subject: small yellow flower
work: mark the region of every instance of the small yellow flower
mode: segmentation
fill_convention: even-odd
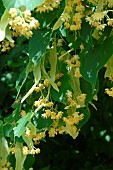
[[[35,149],[31,149],[29,152],[30,154],[35,155],[36,151],[35,153]]]
[[[35,152],[37,153],[35,154],[39,154],[40,153],[40,149],[38,147]]]
[[[72,91],[68,90],[67,90],[66,94],[68,98],[72,98]]]
[[[58,88],[59,87],[61,86],[61,82],[59,80],[57,83]]]
[[[61,19],[63,22],[67,21],[68,22],[70,18],[70,15],[68,13],[64,13],[61,15]]]
[[[17,9],[13,8],[10,8],[9,13],[12,18],[16,17],[17,15]]]
[[[27,146],[23,146],[22,151],[24,155],[28,155],[29,153],[28,147]]]
[[[56,128],[51,127],[48,133],[49,135],[49,137],[56,137],[54,136],[58,134],[57,133],[55,129]]]
[[[50,82],[48,79],[45,79],[44,82],[44,86],[47,87],[49,86]]]
[[[71,26],[70,25],[69,22],[65,22],[64,25],[67,29]]]
[[[110,89],[106,88],[105,91],[109,96],[113,97],[113,87]]]

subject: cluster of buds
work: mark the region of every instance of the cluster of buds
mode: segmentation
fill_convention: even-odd
[[[13,170],[13,167],[11,167],[11,163],[9,162],[7,162],[4,167],[3,165],[2,168],[0,165],[0,169],[3,170]]]
[[[29,150],[27,146],[23,146],[23,147],[22,151],[24,155],[28,155],[29,154],[33,155],[38,154],[40,153],[40,149],[39,148],[35,149],[33,149]]]
[[[113,97],[113,87],[109,89],[107,87],[105,90],[106,94],[107,94],[111,97]]]
[[[14,8],[11,8],[9,12],[10,16],[10,20],[9,22],[10,28],[13,32],[14,35],[12,36],[22,36],[22,35],[26,37],[26,38],[30,38],[31,37],[33,33],[32,34],[32,29],[36,29],[39,28],[40,25],[38,20],[37,20],[33,17],[31,17],[31,12],[29,10],[25,10],[23,13],[22,11],[18,9],[18,10]]]
[[[63,13],[61,16],[61,20],[64,22],[64,26],[68,29],[68,28],[72,31],[80,30],[81,29],[82,19],[84,16],[85,7],[83,5],[81,0],[73,1],[69,0],[67,3],[67,4]]]
[[[14,42],[11,42],[6,39],[5,39],[1,42],[0,46],[1,50],[1,52],[5,52],[8,51],[15,46]]]
[[[44,3],[39,6],[36,7],[36,12],[40,12],[40,13],[48,11],[53,11],[54,8],[58,8],[60,4],[61,0],[45,0]]]
[[[103,23],[104,18],[107,14],[107,12],[105,11],[101,12],[95,12],[89,17],[90,16],[86,17],[86,21],[88,21],[91,26],[96,27],[97,30],[104,30],[104,29],[106,25],[107,24]]]

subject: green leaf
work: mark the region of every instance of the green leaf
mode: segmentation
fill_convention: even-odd
[[[39,82],[41,78],[41,72],[40,63],[39,63],[34,67],[33,72],[35,82],[36,86]]]
[[[4,8],[2,0],[0,2],[0,18],[5,10],[5,8]]]
[[[19,99],[15,101],[11,106],[11,107],[15,109],[21,105],[20,100]]]
[[[8,26],[6,29],[6,40],[7,38],[10,42],[14,43],[14,40],[12,38],[11,31]]]
[[[9,14],[7,10],[5,10],[4,13],[1,18],[0,25],[0,42],[1,40],[2,42],[5,37],[6,32],[5,34],[6,31],[6,28],[9,22]]]
[[[29,56],[30,58],[34,64],[35,65],[37,65],[39,61],[40,61],[43,56],[44,52],[45,52],[48,45],[50,41],[51,35],[51,30],[48,31],[47,29],[41,29],[39,30],[35,30],[32,37],[31,38],[29,44]]]
[[[16,163],[15,170],[23,170],[24,160],[25,162],[26,157],[27,156],[23,154],[22,149],[23,145],[22,144],[17,142],[15,146],[15,149],[19,151],[15,153]]]
[[[41,12],[36,13],[35,18],[38,19],[38,20],[40,24],[40,28],[44,28],[49,26],[52,27],[53,27],[54,23],[55,25],[56,20],[58,20],[58,19],[61,15],[64,10],[65,6],[65,1],[61,1],[60,4],[59,8],[54,8],[54,10],[53,11],[47,10],[49,11],[45,12],[39,13]]]
[[[25,82],[28,76],[29,72],[33,71],[32,70],[32,64],[31,60],[30,60],[25,70],[21,72],[21,74],[19,76],[18,80],[16,82],[16,88],[18,93],[17,94],[17,98],[19,94],[21,89]]]
[[[21,106],[17,107],[12,113],[12,114],[5,118],[4,120],[7,124],[8,121],[8,123],[12,123],[13,121],[17,121],[20,117]]]
[[[4,124],[3,128],[4,136],[9,137],[10,137],[10,134],[13,129],[13,125],[9,123],[5,123],[7,124]]]
[[[32,10],[37,6],[41,5],[44,1],[45,0],[31,0],[33,1],[29,0],[10,0],[12,1],[7,0],[3,0],[3,5],[4,3],[5,8],[9,10],[11,8],[17,8],[17,9],[21,7],[22,6],[26,7],[27,10]]]
[[[81,73],[85,80],[91,83],[92,87],[93,91],[94,90],[96,83],[98,72],[105,64],[107,61],[111,56],[113,52],[113,47],[112,49],[113,41],[113,37],[110,37],[108,38],[101,44],[97,46],[94,46],[94,47],[87,50],[88,49],[85,49],[81,52],[80,57],[81,66],[80,69]]]
[[[61,20],[61,16],[54,25],[52,31],[54,31],[58,29],[59,28],[61,28],[59,27],[63,24],[63,20]]]
[[[109,0],[107,1],[113,5],[113,1],[111,0]]]
[[[39,62],[36,66],[35,64],[33,71],[35,82],[33,85],[23,98],[22,97],[21,103],[25,102],[23,101],[25,100],[31,95],[34,90],[34,89],[39,82],[41,77],[41,73],[40,64]]]
[[[27,145],[30,150],[33,149],[33,145],[34,147],[32,139],[28,137],[24,132],[22,135],[22,137],[23,139]]]
[[[54,121],[50,118],[45,119],[47,118],[42,118],[41,114],[43,114],[42,110],[38,111],[34,116],[33,119],[33,123],[37,129],[41,130],[45,130],[43,129],[48,128],[49,129],[51,125],[53,122]]]
[[[5,137],[2,137],[0,140],[0,162],[2,166],[6,166],[5,165],[7,162],[7,158],[9,154],[9,149],[8,151],[9,147],[8,149],[8,143]]]
[[[79,129],[89,120],[90,116],[90,111],[84,108],[80,108],[79,111],[79,112],[84,114],[84,117],[82,121],[81,120],[77,126],[78,130]]]
[[[3,122],[4,121],[0,120],[0,140],[3,136]]]
[[[55,90],[52,88],[51,89],[51,94],[52,98],[56,101],[58,101],[62,103],[64,103],[66,99],[65,99],[67,91],[67,90],[71,90],[71,87],[69,82],[70,80],[70,76],[68,74],[66,69],[66,65],[65,64],[61,62],[62,63],[58,63],[59,65],[59,71],[65,75],[61,78],[58,80],[61,82],[61,86],[59,88],[59,92]]]
[[[82,93],[86,94],[86,106],[90,105],[89,104],[89,102],[91,102],[95,94],[96,95],[98,91],[98,83],[97,81],[96,87],[94,92],[92,92],[92,87],[90,83],[83,78],[81,78],[80,81],[80,88],[82,92]]]
[[[17,127],[15,127],[13,128],[14,132],[14,136],[20,137],[25,131],[26,129],[26,124],[27,124],[29,120],[31,115],[32,115],[32,112],[29,112],[27,115],[21,118],[16,122],[18,123]]]
[[[106,64],[106,67],[105,78],[108,77],[110,78],[113,74],[113,54],[112,56],[108,61]]]
[[[69,82],[69,76],[65,74],[60,80],[61,84],[61,86],[59,88],[59,92],[55,90],[52,88],[51,90],[51,94],[52,98],[56,101],[58,101],[62,103],[66,102],[65,101],[66,94],[67,90],[71,90],[71,88]]]
[[[51,50],[50,48],[50,52],[49,61],[51,66],[50,69],[50,76],[53,82],[55,81],[55,77],[57,64],[57,54],[56,43],[56,39],[55,37]]]
[[[35,157],[32,155],[27,155],[26,159],[24,163],[24,169],[26,170],[30,169],[33,165],[35,161]]]
[[[89,22],[83,21],[82,24],[80,32],[81,38],[83,42],[83,44],[87,44],[88,47],[91,47],[93,44],[92,38],[92,34],[93,28],[87,23]]]
[[[79,35],[76,31],[74,32],[71,31],[67,29],[66,34],[66,40],[68,41],[69,45],[69,47],[74,48],[74,50],[79,49],[80,48],[81,40],[80,36]]]
[[[45,79],[48,79],[51,85],[55,90],[59,92],[59,90],[56,84],[55,82],[54,84],[54,80],[53,82],[52,77],[51,79],[45,69],[44,64],[45,57],[44,59],[43,57],[42,64],[42,72]]]

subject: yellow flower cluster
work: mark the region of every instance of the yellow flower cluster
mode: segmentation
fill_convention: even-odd
[[[108,6],[109,8],[113,8],[113,3],[108,2]]]
[[[69,0],[67,3],[67,4],[63,13],[61,17],[61,21],[62,19],[64,23],[64,25],[68,30],[68,28],[72,31],[80,30],[81,29],[82,19],[84,15],[84,13],[85,7],[83,5],[81,0]]]
[[[83,107],[84,105],[85,97],[86,95],[84,94],[80,95],[77,100],[79,101],[79,105],[73,100],[72,100],[71,96],[72,98],[72,94],[69,90],[67,93],[70,98],[69,97],[70,102],[70,106],[68,106],[67,111],[68,116],[67,117],[63,116],[65,114],[61,111],[55,111],[51,108],[52,110],[49,109],[45,110],[45,111],[42,115],[42,117],[46,119],[50,118],[54,121],[53,122],[50,126],[50,129],[48,131],[49,137],[53,137],[58,134],[68,133],[69,134],[75,139],[78,134],[78,129],[77,131],[76,125],[82,120],[84,116],[83,114],[79,114],[79,112],[73,112],[71,115],[70,109],[69,111],[70,107],[76,107],[76,109],[78,105],[78,107]],[[61,125],[59,125],[59,121],[61,121],[64,123]],[[36,139],[37,141],[37,138]]]
[[[40,153],[40,149],[38,148],[34,149],[36,148],[29,150],[27,146],[23,146],[22,151],[24,155],[33,154],[31,155],[39,154]]]
[[[10,147],[12,148],[9,148],[9,153],[10,151],[13,155],[14,154],[18,152],[20,151],[16,148],[14,147]]]
[[[54,120],[48,132],[50,138],[51,137],[55,137],[55,135],[62,134],[64,134],[66,132],[62,129],[63,128],[59,126],[59,121],[58,120]]]
[[[39,132],[34,135],[33,136],[33,140],[35,144],[38,144],[40,140],[41,140],[46,137],[46,134],[45,133],[46,131],[43,132]]]
[[[74,76],[80,78],[81,77],[80,70],[80,65],[79,56],[78,55],[74,55],[72,58],[70,55],[69,59],[66,59],[65,62],[65,64],[66,62],[69,67],[74,69],[74,74],[75,72]]]
[[[94,12],[90,17],[88,16],[86,17],[86,21],[88,21],[91,26],[96,27],[97,30],[104,30],[104,29],[106,25],[107,24],[103,23],[104,18],[107,14],[107,12],[105,11],[101,12]]]
[[[55,76],[55,80],[57,80],[63,77],[65,75],[62,73],[57,73]]]
[[[97,5],[98,1],[99,0],[88,0],[88,2],[94,4],[92,5]]]
[[[36,106],[34,107],[38,107],[42,105],[44,107],[49,107],[53,106],[53,102],[46,102],[48,101],[44,98],[42,99],[37,100],[39,101],[35,101],[34,105]]]
[[[60,4],[61,0],[45,0],[44,3],[39,6],[36,7],[36,12],[40,12],[40,13],[48,11],[53,11],[54,8],[58,8]]]
[[[74,124],[78,124],[80,120],[84,119],[83,118],[83,114],[80,114],[79,116],[79,112],[74,112],[71,116],[65,117],[63,117],[63,121],[67,124],[74,125]]]
[[[110,89],[106,88],[105,91],[109,96],[113,97],[113,87]]]
[[[31,37],[33,33],[32,34],[32,29],[36,29],[39,28],[40,25],[38,20],[37,20],[33,17],[31,17],[31,12],[28,10],[27,10],[23,12],[20,10],[16,10],[15,8],[11,8],[9,12],[10,16],[10,20],[9,22],[10,28],[13,32],[13,36],[22,36],[22,35],[26,37],[26,38],[30,38]]]
[[[63,117],[62,116],[63,112],[60,111],[57,113],[53,111],[49,110],[45,110],[45,113],[42,114],[42,117],[47,119],[48,118],[50,117],[52,120],[58,120]]]
[[[34,88],[34,91],[39,92],[40,92],[46,88],[50,85],[50,81],[47,79],[45,79],[43,83],[39,83],[37,87]]]
[[[74,97],[73,99],[72,92],[68,90],[66,94],[68,98],[67,100],[68,100],[69,105],[66,106],[65,109],[70,109],[68,108],[74,107],[76,109],[82,107],[86,106],[85,105],[86,94],[83,94],[76,96],[76,100]]]
[[[63,39],[58,39],[57,46],[58,47],[62,46],[63,44]]]
[[[11,167],[11,163],[9,162],[8,162],[3,166],[0,165],[0,170],[13,170],[13,167]]]
[[[77,137],[79,132],[76,126],[75,125],[65,124],[67,125],[62,127],[62,128],[65,132],[71,136],[72,136],[73,139],[77,139],[75,138]]]
[[[22,109],[20,114],[22,118],[23,117],[27,115],[27,113],[23,110]]]
[[[1,42],[0,47],[2,52],[4,52],[8,51],[15,46],[14,42],[11,42],[6,39],[5,39]]]
[[[66,125],[63,125],[59,126],[59,122],[58,120],[54,120],[52,124],[48,133],[49,135],[49,137],[53,137],[58,134],[64,134],[64,133],[68,134],[74,138],[74,139],[76,138],[78,134],[78,130],[76,126],[79,122],[80,121],[83,119],[83,114],[78,115],[80,114],[78,112],[74,112],[76,113],[73,113],[73,115],[66,117],[62,117],[62,119],[61,119],[64,123]]]

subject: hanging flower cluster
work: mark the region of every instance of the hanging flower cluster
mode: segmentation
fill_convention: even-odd
[[[40,13],[48,11],[53,11],[54,8],[58,8],[60,4],[61,0],[45,0],[44,3],[39,6],[36,7],[36,12],[40,12]]]
[[[31,37],[33,33],[32,34],[32,29],[36,29],[39,28],[40,24],[39,24],[38,20],[37,20],[33,17],[31,17],[31,11],[27,10],[26,9],[23,13],[22,11],[18,9],[18,10],[14,8],[11,8],[9,12],[10,16],[10,20],[9,22],[10,28],[13,32],[13,36],[22,36],[22,35],[26,37],[26,38],[30,38]]]

